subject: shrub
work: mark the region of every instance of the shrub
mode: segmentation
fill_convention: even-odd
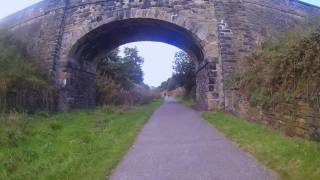
[[[110,105],[123,105],[128,106],[136,104],[145,104],[150,102],[156,97],[156,93],[150,90],[148,86],[147,86],[142,83],[143,79],[143,75],[142,71],[141,66],[143,62],[143,58],[139,54],[137,48],[125,48],[124,53],[124,57],[119,56],[119,49],[116,49],[105,54],[101,56],[98,62],[97,70],[98,74],[97,78],[96,99],[97,104],[101,106]]]
[[[22,47],[18,46],[19,42],[14,44],[7,39],[10,37],[0,34],[0,111],[14,110],[15,111],[34,111],[40,109],[50,109],[54,107],[55,94],[55,90],[49,85],[48,76],[40,70],[39,66],[35,63],[27,56]]]
[[[97,104],[101,106],[106,105],[127,105],[129,106],[139,104],[141,105],[146,104],[159,97],[160,94],[154,91],[149,89],[150,88],[144,85],[137,85],[136,84],[134,88],[128,90],[115,83],[114,81],[110,79],[110,80],[102,82],[98,81],[97,90]],[[102,83],[104,84],[99,84]]]
[[[240,64],[239,74],[237,74],[233,80],[241,91],[250,98],[254,105],[265,105],[266,103],[270,105],[275,106],[280,103],[291,101],[298,98],[315,105],[320,94],[320,70],[320,30],[315,28],[308,28],[304,31],[298,29],[277,40],[273,40],[265,44],[262,48],[243,58]]]

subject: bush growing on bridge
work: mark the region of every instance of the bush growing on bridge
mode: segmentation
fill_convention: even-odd
[[[313,25],[312,27],[306,28],[299,28],[276,40],[266,43],[262,48],[243,58],[240,64],[240,68],[241,72],[233,79],[237,84],[238,88],[248,96],[253,105],[262,105],[266,107],[275,107],[278,103],[289,102],[295,99],[301,99],[311,104],[320,111],[320,52],[320,29]]]
[[[22,49],[24,49],[15,43],[17,42],[9,41],[11,39],[6,35],[1,34],[0,39],[0,111],[6,111],[10,110],[21,111],[33,111],[41,109],[50,109],[53,105],[53,98],[54,92],[49,85],[47,76],[39,70],[38,66],[30,60]]]

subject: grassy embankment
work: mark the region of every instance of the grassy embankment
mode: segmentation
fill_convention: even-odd
[[[320,143],[318,143],[298,138],[291,138],[286,136],[279,131],[273,130],[262,124],[248,122],[248,121],[218,112],[205,112],[202,116],[206,119],[233,141],[243,150],[249,152],[253,155],[266,166],[278,173],[281,179],[300,180],[304,179],[307,180],[318,180],[320,176]]]
[[[132,144],[136,136],[155,109],[160,106],[162,100],[157,100],[148,105],[133,107],[127,110],[119,109],[114,107],[102,108],[95,110],[77,111],[52,115],[48,115],[45,113],[39,113],[35,115],[11,114],[1,115],[0,130],[0,179],[86,179],[103,179],[110,174],[112,170]]]

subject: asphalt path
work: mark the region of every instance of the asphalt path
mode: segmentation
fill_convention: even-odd
[[[200,117],[199,113],[190,108],[184,106],[171,98],[166,98],[164,103],[152,116],[139,135],[133,146],[125,156],[114,171],[111,180],[270,180],[275,178],[272,174],[261,165],[251,156],[239,149],[212,126]]]

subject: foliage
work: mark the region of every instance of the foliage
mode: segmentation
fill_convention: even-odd
[[[21,47],[17,46],[8,40],[8,36],[1,34],[0,39],[0,111],[9,110],[33,110],[39,108],[46,108],[51,105],[51,97],[54,93],[49,84],[47,75],[40,70],[39,66],[27,57]],[[36,104],[42,105],[47,107],[40,107]]]
[[[162,90],[166,90],[171,91],[179,87],[184,87],[186,90],[186,95],[190,97],[190,98],[194,98],[195,96],[196,81],[195,66],[194,62],[193,62],[191,57],[186,53],[182,51],[180,51],[175,54],[174,67],[173,65],[174,73],[171,78],[161,84],[159,87]]]
[[[225,134],[229,138],[237,144],[243,150],[252,154],[261,162],[269,168],[277,172],[282,179],[298,180],[300,179],[317,180],[320,176],[320,144],[318,143],[296,138],[290,138],[282,134],[278,131],[269,128],[262,124],[251,123],[251,122],[218,112],[203,112],[203,117]]]
[[[130,147],[139,131],[155,109],[160,106],[162,100],[158,100],[146,105],[127,108],[109,106],[100,108],[96,110],[80,111],[76,111],[51,115],[45,112],[41,112],[31,115],[13,113],[9,114],[4,114],[0,116],[0,179],[23,179],[27,180],[40,179],[104,179],[110,175],[111,171]]]
[[[296,98],[302,99],[308,102],[312,102],[320,96],[320,56],[319,52],[320,48],[320,31],[314,28],[305,28],[304,30],[298,29],[276,40],[266,43],[262,48],[243,58],[240,64],[240,73],[234,78],[237,87],[248,96],[249,96],[251,101],[255,101],[254,105],[275,106],[279,103],[291,101]]]
[[[126,105],[145,104],[159,97],[159,93],[149,89],[149,87],[145,85],[135,85],[135,87],[129,90],[127,90],[123,88],[117,84],[115,84],[113,80],[110,79],[109,81],[103,80],[105,81],[101,82],[98,81],[97,86],[97,102],[99,106],[111,104],[116,105]]]
[[[137,48],[124,48],[124,57],[119,57],[119,49],[116,49],[104,55],[101,59],[98,64],[97,92],[97,101],[98,105],[105,105],[109,104],[118,105],[125,105],[144,104],[148,103],[159,96],[159,94],[151,90],[148,86],[143,84],[143,73],[141,67],[143,62],[143,58],[139,56]]]
[[[185,88],[187,92],[190,92],[194,87],[196,84],[196,82],[195,65],[190,56],[186,53],[182,51],[180,51],[175,54],[174,68],[173,66],[175,72],[174,75],[174,80],[175,78],[179,86],[181,86]]]
[[[29,132],[28,128],[28,121],[20,119],[24,116],[14,112],[11,112],[7,114],[1,114],[0,119],[0,145],[3,146],[8,146],[15,147],[19,144],[24,141],[26,136]]]
[[[1,46],[0,62],[0,66],[1,92],[5,92],[11,89],[29,89],[33,90],[42,89],[46,89],[48,86],[48,81],[45,75],[41,74],[37,68],[37,66],[25,57],[20,55],[12,49],[7,49]]]
[[[98,74],[99,74],[98,78],[103,79],[112,79],[114,82],[127,90],[133,88],[135,84],[141,84],[143,81],[143,73],[141,67],[144,61],[143,58],[139,56],[137,48],[125,48],[124,53],[124,57],[119,57],[119,49],[116,49],[108,53],[102,58],[100,59],[97,67],[98,69]]]
[[[159,89],[163,91],[166,90],[171,91],[179,87],[179,86],[176,79],[175,78],[174,74],[172,77],[168,78],[169,79],[161,83],[161,86],[160,84]]]

